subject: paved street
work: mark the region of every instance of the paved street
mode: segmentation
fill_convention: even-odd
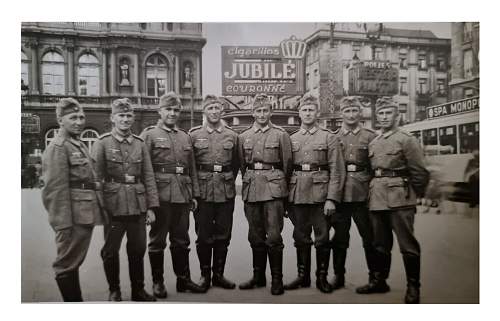
[[[415,227],[417,236],[422,248],[422,282],[421,299],[422,303],[479,303],[479,222],[477,209],[470,215],[466,215],[465,207],[458,208],[448,207],[439,215],[435,215],[431,209],[430,213],[417,215]],[[166,279],[168,294],[167,302],[227,302],[250,303],[401,303],[405,289],[404,270],[396,240],[393,252],[393,262],[389,281],[392,291],[386,294],[374,295],[356,295],[355,287],[367,281],[366,266],[360,240],[354,225],[351,232],[351,249],[348,255],[346,288],[336,291],[331,294],[322,294],[314,286],[315,278],[312,272],[313,286],[309,289],[290,291],[281,296],[272,296],[267,288],[247,291],[213,288],[206,294],[184,294],[175,292],[175,279],[172,269],[169,251],[166,257]],[[61,300],[53,275],[51,265],[56,253],[53,232],[48,224],[47,215],[42,206],[39,190],[22,190],[22,302],[52,302]],[[237,283],[247,280],[251,274],[251,252],[247,239],[248,226],[244,216],[241,198],[237,197],[234,217],[233,236],[227,263],[226,276]],[[80,275],[84,300],[89,301],[103,301],[107,299],[107,286],[99,253],[103,243],[103,231],[101,226],[95,228],[91,245],[87,258],[80,270]],[[295,251],[293,247],[291,222],[286,219],[283,237],[285,241],[284,268],[284,282],[290,281],[296,274]],[[123,298],[127,300],[130,296],[127,262],[124,239],[121,252],[121,282]],[[190,254],[191,271],[193,280],[198,281],[200,274],[196,252],[192,250]],[[145,261],[145,276],[147,290],[151,291],[151,278],[149,262],[146,254]],[[190,232],[193,249],[195,240],[194,223],[191,218]],[[270,281],[270,272],[268,267],[267,272]],[[313,255],[313,272],[315,266]],[[332,274],[330,265],[330,279]]]

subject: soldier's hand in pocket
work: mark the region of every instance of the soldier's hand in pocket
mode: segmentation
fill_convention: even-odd
[[[336,208],[334,202],[330,200],[326,200],[324,207],[324,214],[325,216],[330,217],[336,212]]]
[[[146,224],[149,225],[155,222],[156,218],[154,211],[150,209],[148,209],[146,215]]]

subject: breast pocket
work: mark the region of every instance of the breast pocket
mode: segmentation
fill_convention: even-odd
[[[79,180],[84,180],[88,179],[91,175],[91,170],[90,166],[89,161],[87,158],[77,157],[79,158],[74,157],[70,157],[70,174],[74,179]]]
[[[201,140],[196,139],[194,143],[195,156],[198,158],[198,157],[208,153],[208,151],[209,143],[207,139]]]
[[[313,149],[315,153],[316,158],[318,162],[318,163],[323,164],[327,162],[327,156],[328,149],[326,144],[315,144],[313,147]]]
[[[251,163],[252,159],[253,143],[250,141],[246,141],[243,143],[244,155],[246,164],[247,163]]]
[[[106,152],[106,170],[108,175],[111,176],[118,176],[122,174],[123,170],[123,158],[120,151],[118,150],[109,150],[107,151]]]
[[[155,162],[165,162],[165,159],[170,155],[171,151],[171,145],[169,141],[160,140],[154,142],[152,148],[152,161]]]
[[[222,161],[226,162],[232,160],[233,150],[235,146],[234,142],[229,140],[230,141],[226,141],[222,144],[223,150],[223,154],[225,159]]]
[[[276,163],[280,162],[279,153],[279,142],[277,141],[272,140],[270,141],[266,141],[264,145],[264,150],[263,161],[267,163]]]
[[[404,166],[404,158],[403,151],[400,147],[396,147],[386,151],[385,155],[385,162],[387,162],[386,166],[389,168],[394,168]]]

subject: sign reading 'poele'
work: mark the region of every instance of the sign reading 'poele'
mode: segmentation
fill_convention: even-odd
[[[222,95],[254,95],[258,93],[262,93],[274,95],[301,95],[305,92],[304,65],[304,59],[306,51],[306,43],[293,37],[281,42],[280,46],[222,46]]]
[[[391,63],[386,61],[363,61],[353,66],[349,71],[349,92],[353,95],[374,95],[378,96],[387,95],[396,95],[398,92],[398,79],[399,73],[398,69],[392,67]]]

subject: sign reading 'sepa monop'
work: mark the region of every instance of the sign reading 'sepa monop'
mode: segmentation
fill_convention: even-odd
[[[271,95],[302,95],[305,91],[305,67],[304,60],[307,45],[304,41],[298,40],[293,36],[289,39],[285,40],[278,46],[222,46],[222,95],[232,96],[241,95],[254,95],[258,93],[263,93]]]

